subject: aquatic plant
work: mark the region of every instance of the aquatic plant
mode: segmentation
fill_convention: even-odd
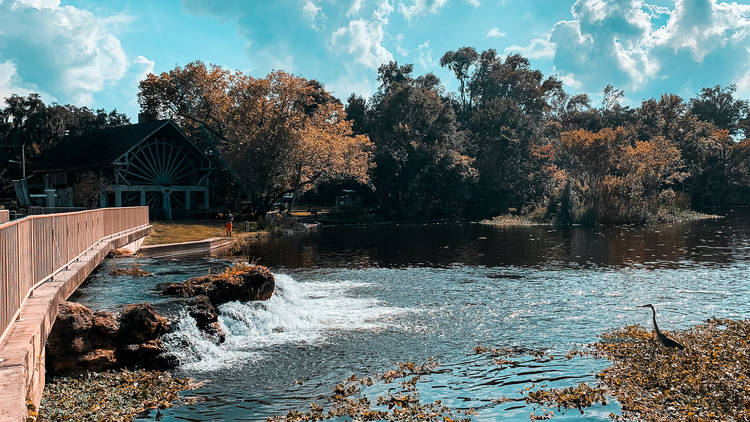
[[[144,270],[138,265],[134,265],[129,267],[122,267],[113,269],[110,273],[110,275],[117,276],[147,277],[153,276],[154,274]]]
[[[377,377],[378,381],[389,384],[398,379],[404,379],[400,388],[391,389],[388,393],[377,397],[374,406],[371,400],[361,392],[360,385],[371,386],[376,382],[372,377],[358,378],[356,374],[333,387],[333,393],[328,399],[329,403],[327,411],[320,405],[312,403],[309,411],[291,411],[286,414],[269,418],[268,422],[284,422],[317,421],[349,416],[352,420],[368,421],[470,421],[469,417],[460,419],[460,413],[469,416],[476,413],[471,409],[458,411],[443,405],[441,401],[422,403],[416,386],[423,376],[433,373],[437,367],[437,363],[431,359],[421,365],[410,362],[397,363],[396,367]]]
[[[622,418],[653,421],[692,420],[723,420],[750,421],[750,320],[739,321],[726,319],[710,319],[705,323],[683,331],[671,334],[687,348],[680,351],[665,348],[657,342],[651,330],[640,326],[628,326],[621,329],[603,334],[601,341],[593,345],[592,354],[609,359],[613,364],[597,375],[609,393],[618,399],[622,406]]]
[[[55,377],[46,384],[39,412],[38,421],[83,420],[130,421],[137,415],[145,413],[150,409],[163,409],[178,403],[187,403],[194,402],[196,398],[180,398],[179,392],[199,388],[201,384],[189,379],[173,377],[168,372],[139,370],[135,371],[121,370],[86,374],[75,377]]]

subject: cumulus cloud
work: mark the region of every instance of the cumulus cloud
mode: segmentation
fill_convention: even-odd
[[[0,62],[0,100],[8,97],[14,94],[24,96],[28,95],[34,92],[40,93],[45,99],[49,99],[49,95],[40,91],[34,87],[30,86],[23,87],[23,82],[18,74],[15,64],[9,60],[4,62]]]
[[[432,56],[432,50],[430,47],[430,41],[426,41],[419,45],[417,50],[418,52],[418,61],[420,65],[424,68],[429,70],[431,68],[437,65],[437,63]]]
[[[489,29],[486,35],[489,38],[498,38],[505,37],[507,34],[501,31],[500,31],[498,27],[494,27],[490,29]]]
[[[354,57],[355,61],[367,67],[375,69],[381,64],[392,60],[392,55],[383,45],[384,34],[383,23],[379,21],[369,21],[362,19],[357,19],[349,22],[346,27],[342,27],[334,32],[331,41],[333,48],[337,50],[341,49]]]
[[[349,17],[356,16],[360,11],[363,5],[364,0],[352,0],[352,2],[350,6],[347,11],[346,16]]]
[[[315,3],[314,1],[310,0],[306,0],[303,2],[302,11],[303,15],[310,23],[312,29],[319,30],[318,23],[326,18],[322,11],[322,8]]]
[[[480,1],[478,0],[464,0],[465,2],[466,3],[476,8],[480,6]]]
[[[672,8],[651,5],[641,0],[577,0],[571,8],[572,19],[558,21],[545,36],[533,39],[527,46],[510,46],[505,52],[516,51],[532,58],[551,59],[556,69],[564,75],[576,75],[576,81],[590,88],[599,89],[609,83],[622,85],[631,90],[639,90],[648,85],[660,89],[677,91],[696,90],[701,86],[744,80],[744,65],[750,62],[747,46],[750,41],[750,6],[714,0],[676,0]]]
[[[393,55],[384,45],[385,32],[384,26],[388,24],[388,17],[395,10],[388,0],[379,0],[374,11],[372,20],[361,18],[350,21],[347,26],[338,28],[332,35],[330,44],[333,50],[338,53],[343,51],[353,56],[356,62],[372,69],[376,69],[383,63],[393,60]]]
[[[23,92],[29,88],[42,91],[63,101],[86,105],[92,104],[94,94],[125,77],[130,64],[115,33],[118,28],[131,20],[126,16],[97,17],[89,11],[71,6],[62,6],[59,0],[18,0],[0,2],[0,60],[3,64],[3,92]]]
[[[538,38],[532,40],[528,46],[512,45],[505,48],[506,54],[518,53],[525,57],[535,59],[549,59],[555,57],[555,46],[547,39]]]
[[[436,13],[441,8],[447,4],[447,0],[415,0],[409,5],[402,3],[399,4],[399,11],[408,21],[415,17],[427,14],[428,13]]]

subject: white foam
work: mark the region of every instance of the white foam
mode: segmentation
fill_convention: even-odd
[[[256,361],[263,358],[262,348],[284,344],[323,344],[332,332],[339,330],[377,330],[389,327],[393,317],[409,311],[408,309],[389,306],[378,299],[355,297],[350,294],[351,290],[368,284],[352,282],[297,282],[291,276],[276,275],[276,290],[270,300],[261,302],[231,302],[219,306],[219,321],[226,334],[225,343],[216,346],[198,330],[194,320],[183,311],[176,330],[164,339],[168,347],[180,360],[182,366],[189,370],[208,371],[227,366],[239,361]]]

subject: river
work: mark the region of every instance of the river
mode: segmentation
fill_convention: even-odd
[[[565,359],[566,352],[596,340],[599,333],[629,324],[650,325],[650,311],[635,305],[654,303],[662,330],[685,328],[711,317],[750,318],[750,211],[727,210],[723,219],[651,227],[561,228],[547,227],[500,227],[461,223],[325,228],[293,237],[261,239],[250,250],[259,263],[270,267],[278,279],[274,298],[264,303],[229,303],[221,306],[221,322],[228,334],[226,342],[218,347],[202,338],[191,318],[182,314],[177,300],[160,296],[154,288],[157,283],[180,281],[192,276],[221,271],[226,262],[215,259],[185,260],[138,260],[154,277],[138,278],[109,276],[112,267],[132,264],[132,260],[107,260],[72,299],[97,310],[116,310],[124,304],[148,300],[167,313],[182,316],[176,330],[168,339],[171,350],[181,358],[178,374],[210,381],[204,387],[188,394],[202,397],[196,404],[163,410],[163,421],[260,420],[296,409],[307,410],[311,401],[322,405],[336,383],[352,375],[373,375],[393,368],[395,362],[410,360],[420,363],[433,356],[441,368],[418,385],[421,401],[441,400],[450,407],[479,410],[474,420],[528,421],[530,412],[540,409],[517,402],[496,403],[492,399],[521,396],[528,389],[573,386],[581,382],[596,383],[595,374],[608,365],[606,360],[580,357]],[[543,363],[523,354],[513,357],[520,365],[498,368],[490,356],[473,354],[476,345],[544,350],[556,359]],[[554,420],[609,420],[608,414],[620,412],[616,400],[584,411],[555,412]],[[365,389],[372,401],[397,383]]]

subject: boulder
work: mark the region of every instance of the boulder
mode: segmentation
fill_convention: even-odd
[[[94,349],[80,356],[77,360],[75,369],[83,371],[102,371],[116,368],[120,366],[116,358],[115,351],[112,349]]]
[[[58,305],[58,316],[49,335],[47,345],[47,353],[53,356],[60,356],[72,353],[80,354],[88,351],[91,347],[89,339],[89,333],[93,324],[93,312],[88,308],[80,304],[69,302],[64,302]]]
[[[268,268],[261,266],[237,266],[228,269],[223,273],[216,275],[210,275],[192,278],[182,283],[174,283],[167,285],[163,292],[164,294],[188,297],[206,295],[214,306],[233,301],[257,301],[270,299],[275,289],[275,279]]]
[[[170,326],[169,322],[165,317],[159,316],[150,304],[127,305],[120,316],[107,312],[94,312],[82,305],[70,302],[63,302],[58,309],[58,317],[49,335],[46,348],[47,368],[51,374],[78,374],[87,371],[99,371],[124,367],[142,366],[149,369],[165,369],[172,368],[178,364],[177,358],[167,353],[159,337],[167,332]]]
[[[120,323],[115,314],[109,312],[99,311],[93,314],[92,326],[89,335],[92,345],[99,348],[111,348],[115,346],[120,328]]]
[[[120,317],[119,342],[122,344],[128,344],[143,343],[155,339],[168,332],[170,325],[168,319],[157,314],[153,307],[149,303],[128,305],[123,311]]]
[[[117,350],[117,359],[120,365],[128,367],[142,367],[146,369],[168,369],[176,367],[179,362],[176,357],[167,352],[161,340],[155,339],[140,343],[132,344],[122,347]]]
[[[194,318],[199,329],[203,331],[217,343],[223,343],[225,339],[225,334],[218,321],[218,313],[208,297],[204,295],[194,296],[188,307],[188,312],[190,316]]]

